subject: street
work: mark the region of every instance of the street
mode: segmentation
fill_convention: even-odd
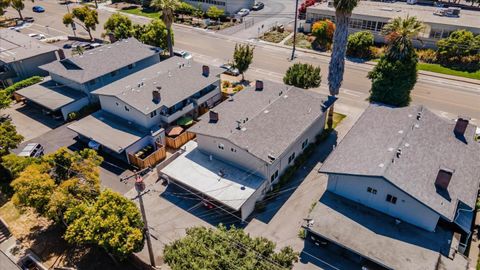
[[[424,104],[439,114],[448,118],[453,119],[460,115],[465,115],[473,118],[472,122],[477,123],[480,118],[480,85],[471,83],[449,80],[437,77],[423,75],[419,74],[417,83],[411,95],[413,104]],[[175,25],[174,29],[175,37],[175,48],[190,51],[197,61],[215,65],[220,65],[231,60],[235,44],[246,40],[236,37],[223,35],[210,31]],[[285,72],[292,63],[289,59],[291,53],[290,49],[261,42],[252,42],[256,47],[253,62],[246,75],[247,79],[266,79],[278,81],[282,79]],[[72,34],[72,30],[62,24],[62,17],[66,12],[66,6],[51,0],[43,0],[34,3],[26,2],[26,7],[23,13],[27,16],[32,16],[36,19],[35,24],[21,31],[26,33],[39,32],[50,37]],[[366,64],[347,61],[342,89],[339,100],[348,100],[354,103],[366,103],[371,83],[366,75],[374,67]],[[327,76],[329,57],[312,53],[297,51],[296,58],[293,62],[305,62],[320,66],[322,70],[322,86],[317,90],[323,93],[328,93],[327,86]],[[101,6],[98,11],[100,23],[92,34],[99,39],[103,30],[103,24],[113,12],[111,8]],[[30,8],[34,5],[43,5],[47,11],[41,14],[33,13]],[[135,23],[147,23],[149,19],[133,15],[129,15]],[[7,9],[8,16],[18,16],[14,10]],[[77,27],[77,35],[85,36],[88,34]],[[73,8],[76,4],[70,4],[69,9]]]

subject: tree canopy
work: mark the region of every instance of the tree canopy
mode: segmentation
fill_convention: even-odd
[[[17,133],[16,127],[13,124],[11,120],[7,120],[0,123],[0,157],[7,155],[10,151],[10,150],[15,148],[22,142],[23,138],[23,136]]]
[[[125,15],[119,13],[115,13],[110,16],[107,20],[104,25],[104,30],[105,30],[107,34],[113,34],[116,40],[121,39],[125,39],[133,36],[133,24],[129,17]]]
[[[134,37],[138,39],[144,43],[149,45],[159,47],[165,49],[168,45],[167,39],[168,33],[167,29],[164,23],[159,19],[154,19],[148,24],[142,25],[134,24]]]
[[[224,16],[225,13],[223,9],[221,9],[216,6],[210,6],[207,11],[206,13],[208,17],[215,20],[223,16]]]
[[[253,59],[254,47],[253,45],[251,46],[247,44],[236,44],[235,46],[233,58],[234,59],[233,66],[238,69],[238,70],[242,76],[242,80],[244,80],[244,72],[246,72]]]
[[[165,246],[164,253],[164,259],[173,270],[177,270],[190,269],[194,270],[201,269],[224,270],[232,269],[257,270],[270,270],[291,269],[294,262],[298,261],[298,253],[294,252],[291,247],[284,247],[279,252],[275,252],[275,243],[263,237],[252,238],[241,229],[232,228],[228,229],[221,224],[218,229],[202,227],[194,227],[186,230],[186,236]]]
[[[19,156],[13,153],[11,153],[2,157],[1,158],[1,165],[8,171],[10,175],[9,179],[14,179],[18,177],[21,172],[27,167],[32,164],[36,162],[37,158],[25,157]]]
[[[333,37],[335,30],[335,25],[332,21],[328,20],[322,20],[314,23],[312,27],[312,34],[316,37],[315,42],[325,49],[329,49],[332,42]]]
[[[426,26],[414,16],[408,16],[404,18],[400,17],[395,18],[383,27],[382,32],[388,45],[386,54],[388,54],[390,58],[395,59],[402,59],[406,57],[410,56],[410,51],[414,49],[412,43],[412,39],[416,39],[418,35]]]
[[[144,226],[139,210],[133,202],[120,194],[107,189],[103,191],[94,203],[84,202],[69,208],[65,214],[65,220],[68,225],[64,237],[70,244],[94,244],[104,248],[108,252],[115,255],[121,259],[125,259],[130,253],[141,251],[144,244],[143,226]]]
[[[71,13],[65,14],[63,18],[63,24],[67,26],[73,24],[75,19],[76,19],[82,23],[75,22],[86,30],[89,35],[90,39],[94,39],[90,31],[96,29],[96,25],[99,24],[98,15],[97,10],[93,9],[86,5],[74,8]]]
[[[320,86],[321,80],[321,71],[320,67],[314,67],[313,65],[304,63],[296,63],[289,67],[283,79],[284,83],[288,85],[292,85],[297,87],[306,89],[309,88],[316,87]]]
[[[465,30],[458,30],[453,32],[446,38],[442,39],[437,42],[437,58],[440,64],[458,70],[475,71],[480,69],[480,35],[475,36],[472,32]]]
[[[169,51],[169,55],[173,57],[173,36],[172,25],[175,18],[174,13],[180,6],[180,0],[152,0],[150,6],[156,9],[161,10],[162,15],[162,19],[166,27],[168,33],[167,36],[167,46]]]

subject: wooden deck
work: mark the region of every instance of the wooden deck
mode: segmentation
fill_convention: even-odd
[[[157,143],[156,144],[157,149],[149,155],[143,159],[140,158],[130,153],[128,155],[129,162],[134,166],[139,168],[142,169],[149,167],[153,167],[160,162],[166,158],[166,149],[164,145]]]
[[[165,137],[166,145],[171,148],[176,149],[180,148],[183,145],[189,141],[196,137],[196,134],[192,132],[186,131],[174,138],[169,137]]]

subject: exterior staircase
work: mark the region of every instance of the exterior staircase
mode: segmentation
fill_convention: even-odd
[[[11,233],[7,226],[5,222],[0,218],[0,243],[1,243],[5,241],[10,238],[11,234]]]

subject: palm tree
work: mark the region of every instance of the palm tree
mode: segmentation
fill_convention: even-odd
[[[172,30],[172,26],[174,19],[174,11],[178,8],[180,7],[180,1],[178,0],[154,0],[151,2],[151,6],[157,9],[162,11],[162,19],[166,26],[168,34],[167,37],[167,43],[170,57],[171,56],[173,56],[173,51]]]
[[[335,30],[333,40],[333,45],[331,59],[329,65],[329,70],[328,79],[330,95],[335,97],[339,92],[343,79],[345,62],[345,57],[348,34],[348,22],[353,10],[358,4],[359,0],[334,0],[336,29]],[[333,127],[333,119],[334,107],[333,103],[329,110],[327,124],[329,129]]]
[[[417,37],[420,32],[424,29],[425,25],[414,16],[412,17],[408,16],[405,18],[397,17],[392,20],[386,25],[382,28],[382,34],[385,35],[385,39],[388,45],[387,56],[393,59],[401,60],[410,54],[410,50],[414,50],[413,49],[412,39],[416,39],[420,41]]]

